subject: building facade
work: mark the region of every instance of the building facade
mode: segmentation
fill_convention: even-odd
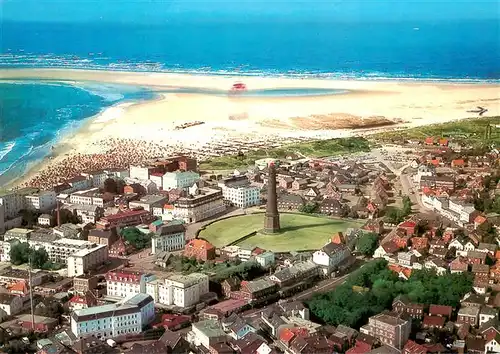
[[[185,189],[192,186],[196,182],[200,179],[200,175],[198,173],[191,171],[176,171],[174,172],[169,172],[165,173],[162,177],[162,186],[163,190],[167,191],[178,188]]]
[[[173,224],[162,225],[157,232],[153,235],[151,240],[152,244],[152,253],[155,254],[162,251],[173,251],[180,250],[184,249],[185,245],[185,228],[183,224],[171,223]]]
[[[111,271],[106,274],[107,295],[117,297],[126,298],[137,294],[146,292],[146,282],[156,279],[154,275],[145,273],[122,270]]]
[[[74,311],[71,316],[71,332],[79,339],[90,336],[94,336],[100,339],[106,339],[128,334],[141,333],[144,326],[148,325],[154,318],[154,302],[150,295],[143,294],[138,294],[134,296],[116,304],[106,305],[87,308]]]
[[[200,302],[200,297],[209,292],[209,279],[207,275],[199,273],[192,273],[188,275],[174,275],[165,279],[163,284],[161,281],[154,281],[147,284],[147,292],[154,298],[158,298],[158,303],[169,306],[188,307],[196,304]]]
[[[72,277],[85,274],[89,271],[94,269],[103,264],[108,260],[108,247],[105,245],[96,245],[93,248],[83,249],[76,252],[67,258],[67,263],[68,277]]]
[[[361,328],[361,332],[372,336],[379,339],[382,344],[388,345],[398,349],[402,349],[407,341],[411,331],[411,321],[401,318],[401,316],[397,314],[389,312],[384,312],[369,318],[369,323]]]
[[[224,199],[228,201],[237,207],[244,208],[257,205],[260,205],[261,201],[260,196],[260,188],[255,186],[251,186],[249,181],[246,176],[236,176],[234,177],[228,178],[219,183],[219,186],[222,190],[223,195]]]

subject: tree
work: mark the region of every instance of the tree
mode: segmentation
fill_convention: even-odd
[[[29,258],[30,251],[30,247],[28,243],[22,242],[23,243],[19,243],[12,245],[9,254],[11,259],[11,263],[15,265],[20,265],[28,262]]]
[[[310,202],[303,205],[298,208],[298,211],[304,213],[312,214],[316,212],[318,208],[318,204],[315,202]]]
[[[118,185],[115,179],[111,178],[109,178],[104,181],[104,192],[115,194],[118,193]]]
[[[145,234],[138,229],[134,227],[127,227],[129,228],[125,228],[122,232],[122,235],[125,239],[127,241],[137,249],[143,249],[149,247],[149,246],[151,242],[151,234]]]
[[[374,233],[363,233],[363,234],[360,238],[357,243],[356,249],[361,253],[367,256],[372,256],[377,247],[378,236]]]
[[[406,216],[410,214],[412,209],[412,203],[409,197],[408,196],[404,196],[402,199],[403,205],[403,209],[402,209],[404,216]]]
[[[50,267],[47,269],[50,269],[51,264],[49,261],[49,256],[47,252],[44,248],[39,248],[39,249],[30,251],[31,255],[31,259],[32,267],[35,268],[46,269],[46,267]]]

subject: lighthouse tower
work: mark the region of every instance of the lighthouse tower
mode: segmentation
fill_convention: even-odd
[[[267,195],[267,201],[265,217],[264,222],[264,233],[276,233],[280,231],[280,222],[278,210],[277,205],[276,177],[276,170],[274,162],[268,164],[269,170],[268,186]]]

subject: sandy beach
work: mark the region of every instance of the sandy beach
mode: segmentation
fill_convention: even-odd
[[[148,149],[136,148],[139,158],[184,151],[201,157],[209,155],[214,143],[230,145],[232,141],[245,140],[261,140],[278,144],[289,139],[325,138],[358,134],[357,128],[366,128],[373,124],[385,124],[392,123],[402,126],[418,126],[477,116],[467,112],[481,106],[488,110],[485,116],[500,115],[500,85],[491,83],[458,83],[422,81],[407,82],[389,81],[367,81],[273,78],[269,77],[248,77],[202,76],[162,73],[141,73],[51,69],[10,69],[0,71],[0,79],[34,79],[53,80],[78,83],[84,81],[125,84],[147,87],[159,93],[157,99],[138,103],[128,102],[113,106],[91,120],[76,135],[67,137],[62,142],[54,159],[49,161],[52,166],[77,154],[104,154],[114,149],[119,151],[132,141]],[[294,97],[239,97],[232,95],[219,94],[161,93],[167,89],[182,88],[228,91],[236,81],[243,81],[249,90],[284,89],[336,89],[346,91],[340,94]],[[175,128],[190,122],[200,122],[204,123],[183,129]],[[41,167],[37,166],[22,181],[31,178]]]

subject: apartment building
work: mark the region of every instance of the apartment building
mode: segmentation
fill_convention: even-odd
[[[8,230],[4,235],[4,241],[8,241],[11,240],[16,239],[22,242],[27,242],[33,230],[22,228],[13,228],[15,229]]]
[[[61,263],[66,263],[68,257],[79,251],[88,249],[95,248],[96,245],[90,242],[83,240],[72,239],[66,238],[61,238],[63,239],[58,239],[51,242],[48,242],[43,245],[38,243],[38,247],[44,247],[48,253],[49,257],[52,262]]]
[[[169,306],[188,307],[196,304],[200,302],[200,297],[209,292],[209,279],[207,275],[199,273],[192,273],[188,275],[173,275],[165,279],[164,282],[158,281],[149,282],[146,287],[146,292],[154,298],[158,299],[158,303]]]
[[[99,170],[97,171],[87,172],[80,174],[90,180],[90,182],[93,187],[100,188],[104,187],[104,182],[109,178],[109,174],[105,171]]]
[[[162,189],[166,191],[173,189],[179,188],[181,189],[185,189],[192,186],[196,182],[200,179],[200,175],[198,173],[191,171],[177,171],[173,172],[169,172],[165,173],[162,177]]]
[[[72,194],[71,193],[69,201],[71,204],[82,205],[95,205],[99,207],[104,207],[104,203],[103,194],[98,192],[100,191],[97,187],[92,189],[83,191],[79,191]]]
[[[72,277],[85,274],[89,271],[94,269],[103,264],[108,260],[108,247],[105,245],[98,245],[94,244],[95,247],[79,250],[67,258],[67,263],[68,277]]]
[[[95,224],[104,214],[104,209],[98,205],[78,204],[71,204],[64,207],[64,208],[73,211],[82,223],[91,223]]]
[[[90,336],[94,336],[100,339],[106,339],[128,334],[141,333],[144,327],[154,320],[154,302],[150,295],[144,294],[138,294],[115,304],[105,305],[76,310],[71,314],[71,332],[79,339]]]
[[[185,245],[185,229],[184,225],[174,221],[168,224],[162,225],[159,228],[152,237],[152,253],[155,254],[162,251],[172,251],[184,249]]]
[[[27,201],[25,197],[39,193],[40,190],[36,188],[23,188],[0,195],[0,233],[13,228],[20,227],[22,223],[22,218],[19,214],[21,210],[27,208]],[[45,198],[43,204],[45,208]],[[43,211],[47,210],[40,210]]]
[[[40,191],[40,192],[28,195],[25,196],[25,209],[36,210],[44,212],[50,211],[56,208],[56,193],[53,191]]]
[[[188,196],[179,198],[172,203],[164,206],[155,215],[162,216],[163,219],[181,219],[188,223],[198,222],[209,218],[223,212],[226,208],[221,190],[204,187],[199,187],[195,184],[189,188]]]
[[[234,177],[227,178],[222,181],[218,185],[222,190],[223,196],[225,200],[238,207],[244,208],[261,204],[260,195],[260,188],[255,186],[251,186],[250,182],[246,176],[232,176]]]
[[[409,337],[411,330],[411,319],[404,319],[408,316],[386,311],[369,318],[369,323],[360,329],[361,333],[367,334],[379,339],[383,345],[387,345],[399,349],[403,348]]]
[[[141,293],[146,293],[146,283],[157,278],[152,274],[122,270],[118,270],[116,271],[111,271],[106,274],[107,294],[110,296],[125,298]]]

